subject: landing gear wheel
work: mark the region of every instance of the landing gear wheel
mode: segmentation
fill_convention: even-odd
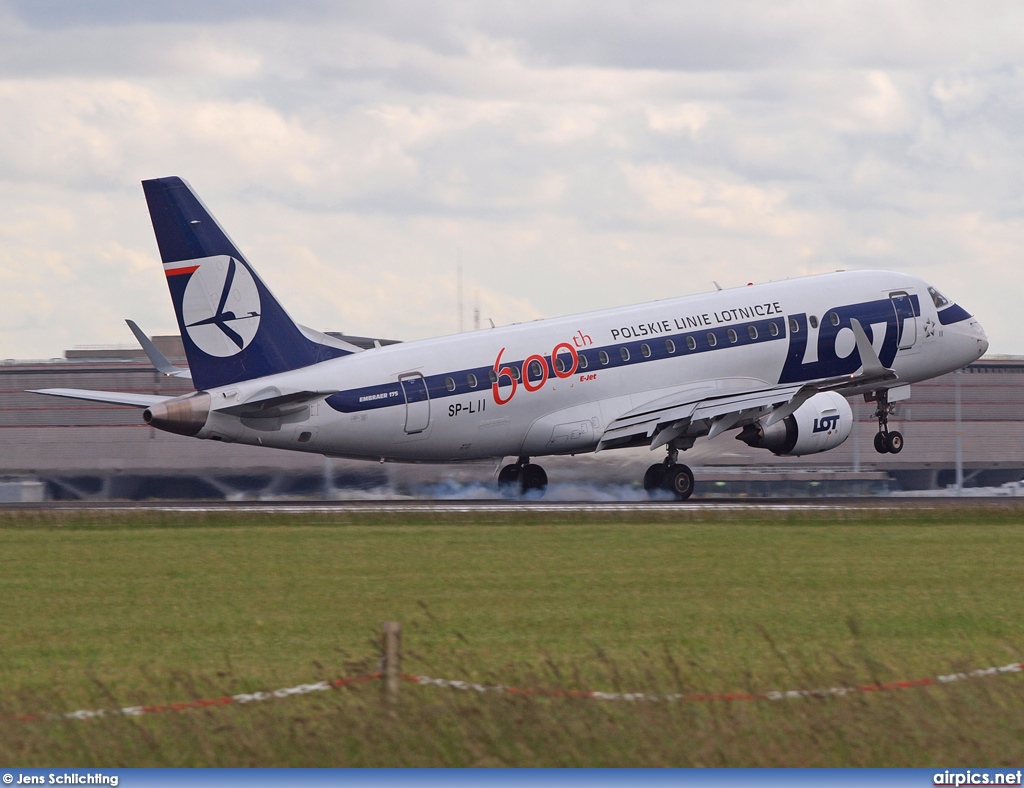
[[[692,495],[694,487],[694,477],[690,468],[683,464],[675,464],[665,468],[665,488],[674,494],[677,500],[682,501],[687,499]]]
[[[514,464],[510,464],[503,467],[500,471],[498,477],[498,482],[499,490],[504,497],[516,497],[519,493],[520,467]]]
[[[885,446],[888,453],[897,454],[903,449],[904,441],[902,434],[897,431],[890,431],[885,437]]]
[[[643,483],[644,489],[649,493],[665,488],[666,467],[664,463],[658,463],[649,467],[645,473]]]
[[[548,482],[546,473],[541,466],[534,464],[526,464],[519,470],[519,481],[521,493],[525,495],[533,490],[537,490],[543,493],[547,486]]]
[[[888,426],[889,416],[895,411],[889,401],[888,390],[880,390],[874,393],[876,405],[875,415],[878,421],[878,432],[874,439],[874,446],[876,451],[881,454],[889,453],[896,454],[902,450],[904,443],[902,434],[897,431],[889,431]]]

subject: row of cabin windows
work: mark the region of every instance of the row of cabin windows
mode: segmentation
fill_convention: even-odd
[[[530,362],[528,373],[530,378],[537,379],[543,375],[543,369],[540,361],[535,359]],[[568,367],[565,354],[561,354],[556,357],[555,363],[558,372],[565,372]],[[774,320],[767,324],[770,337],[778,337],[781,328]],[[598,353],[598,361],[603,366],[609,365],[610,361],[609,353],[601,349]],[[581,353],[578,357],[577,370],[586,370],[589,365],[587,357]],[[653,355],[649,343],[641,343],[640,352],[643,358],[649,358]],[[676,344],[673,339],[666,339],[665,350],[670,355],[675,354],[677,349]],[[746,329],[750,340],[757,340],[759,336],[758,328],[749,324]],[[738,343],[739,336],[735,329],[729,328],[726,333],[730,343]],[[467,380],[469,388],[477,388],[479,380],[475,374],[468,373]],[[446,377],[443,382],[449,391],[456,391],[457,384],[452,377]],[[714,332],[709,332],[706,336],[709,347],[717,347],[718,339]],[[623,362],[628,362],[631,357],[628,347],[619,347],[619,353]],[[790,333],[798,333],[801,327],[795,318],[789,318]],[[696,350],[697,342],[693,336],[686,336],[686,347],[691,351]],[[520,369],[513,365],[509,367],[511,375],[516,381],[520,381]],[[837,313],[831,312],[828,317],[833,325],[838,326],[841,321]],[[488,371],[489,384],[497,383],[498,375],[493,369]],[[817,328],[817,317],[810,316],[811,328]]]
[[[841,322],[840,316],[834,311],[828,313],[826,317],[833,326],[838,327]],[[809,318],[809,324],[812,329],[817,329],[819,324],[817,316],[811,315]],[[790,323],[791,329],[794,333],[799,330],[799,326],[794,318],[790,318]]]
[[[828,313],[827,317],[830,323],[834,326],[839,326],[841,322],[841,319],[837,312],[832,311]],[[809,318],[809,324],[812,329],[817,329],[819,324],[817,316],[811,315]],[[794,333],[799,330],[799,326],[794,318],[790,318],[790,323],[791,329]]]

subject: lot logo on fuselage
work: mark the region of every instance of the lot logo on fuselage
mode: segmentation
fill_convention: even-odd
[[[199,349],[211,356],[226,357],[237,354],[253,341],[259,327],[261,303],[259,291],[252,275],[246,265],[227,255],[205,258],[191,275],[184,292],[182,303],[182,319],[189,337]]]
[[[855,373],[862,365],[850,319],[856,318],[861,324],[867,337],[878,353],[879,359],[885,367],[890,367],[895,359],[906,319],[914,319],[912,315],[898,314],[891,298],[835,307],[822,314],[818,325],[813,325],[807,313],[789,315],[789,344],[787,358],[779,380],[780,384],[842,376]],[[914,312],[919,313],[918,296],[911,296]],[[883,334],[880,343],[875,337],[876,330],[881,330]]]

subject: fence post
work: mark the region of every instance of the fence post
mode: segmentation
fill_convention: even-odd
[[[386,700],[390,703],[397,703],[400,685],[401,663],[401,630],[400,623],[395,621],[388,621],[383,623],[383,669]]]

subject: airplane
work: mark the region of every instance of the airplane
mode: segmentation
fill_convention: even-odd
[[[128,322],[158,371],[192,379],[195,392],[174,397],[67,389],[43,389],[37,393],[139,407],[149,426],[189,437],[376,461],[445,463],[516,458],[498,472],[499,488],[508,495],[543,494],[548,476],[534,458],[642,446],[665,450],[665,458],[647,468],[642,485],[653,496],[688,500],[694,489],[694,474],[678,457],[700,439],[735,430],[738,441],[785,457],[825,452],[842,444],[854,429],[849,397],[861,396],[876,404],[876,451],[898,454],[904,437],[887,426],[894,403],[909,398],[911,384],[954,371],[983,356],[989,344],[979,320],[919,277],[884,271],[842,271],[717,291],[429,339],[364,348],[295,323],[185,180],[167,176],[142,183],[189,368],[171,366],[134,323]]]

